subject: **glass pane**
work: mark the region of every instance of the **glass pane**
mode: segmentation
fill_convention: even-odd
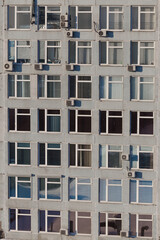
[[[108,155],[108,167],[111,168],[121,168],[122,166],[122,162],[120,158],[120,153],[116,152],[109,152]]]
[[[130,80],[131,88],[130,89],[131,99],[138,99],[138,79],[135,77],[131,77],[131,82]]]
[[[121,13],[110,13],[109,16],[109,29],[122,29],[123,27],[123,14]]]
[[[117,49],[119,48],[113,49],[115,48],[109,48],[109,57],[108,55],[109,58],[108,63],[111,64],[123,64],[123,53],[122,49]]]
[[[130,183],[130,201],[132,202],[136,202],[137,200],[137,182],[135,180],[131,180]]]
[[[155,25],[155,14],[153,13],[141,13],[141,17],[140,28],[143,30],[153,30]]]
[[[15,7],[8,6],[8,11],[9,23],[8,21],[9,28],[15,28]]]
[[[122,191],[121,186],[108,186],[108,201],[113,202],[121,202],[122,200],[122,192],[121,194]]]
[[[152,237],[152,221],[144,221],[140,220],[142,221],[138,221],[138,230],[139,228],[138,236],[147,237],[145,238],[149,237]]]
[[[45,76],[43,75],[39,75],[38,78],[38,97],[45,97]]]
[[[60,14],[58,13],[48,13],[47,16],[47,29],[60,29]]]
[[[28,165],[30,164],[30,149],[17,149],[17,164],[21,164]]]
[[[9,212],[9,224],[10,222],[9,226],[9,230],[16,230],[16,209],[10,209]]]
[[[30,29],[30,13],[17,13],[17,28],[20,29]]]
[[[39,53],[38,51],[39,57],[39,62],[41,63],[45,63],[45,41],[39,41]]]
[[[60,191],[61,189],[61,185],[59,184],[48,183],[47,186],[47,199],[61,199],[61,195]]]
[[[152,187],[139,187],[139,202],[142,203],[152,203]]]
[[[55,165],[59,166],[61,163],[61,151],[59,150],[48,150],[47,153],[47,165],[50,165],[55,166],[53,165],[57,166]]]
[[[153,84],[140,84],[140,100],[153,100]]]
[[[106,233],[106,214],[104,213],[100,213],[100,224],[99,222],[100,226],[100,234],[105,235]]]
[[[18,194],[18,198],[31,198],[31,183],[22,182],[18,182],[17,190]]]
[[[107,29],[107,11],[106,7],[101,7],[100,10],[101,10],[100,15],[100,29]]]
[[[115,83],[111,84],[110,82],[109,87],[109,91],[108,98],[111,99],[122,99],[122,84],[120,83]]]
[[[83,83],[79,82],[78,85],[78,98],[91,98],[91,83]]]
[[[30,63],[31,51],[30,47],[17,47],[17,62],[20,63]]]
[[[78,16],[78,29],[91,29],[92,27],[92,14],[90,13],[79,13]]]
[[[55,48],[49,47],[51,48],[47,48],[47,63],[52,63],[56,64],[60,63],[60,48]]]
[[[132,42],[131,45],[131,64],[138,64],[138,42]]]
[[[108,89],[107,77],[100,77],[100,81],[99,90],[100,100],[101,98],[106,99],[107,97],[107,87]]]
[[[69,11],[70,9],[70,11],[71,23],[70,21],[71,27],[72,28],[76,28],[76,7],[70,7]]]
[[[45,178],[39,178],[39,198],[45,198]]]
[[[91,234],[91,219],[89,218],[78,218],[78,229],[77,230],[79,231],[76,231],[80,234]]]
[[[78,151],[78,166],[89,167],[91,166],[91,152],[83,151]]]
[[[15,41],[10,41],[9,39],[8,44],[8,60],[11,61],[15,61]]]
[[[139,168],[149,169],[153,169],[153,153],[139,153]]]
[[[132,7],[132,29],[138,29],[138,7]]]
[[[18,231],[31,231],[31,216],[28,216],[18,215]]]
[[[30,82],[26,82],[22,81],[23,82],[18,81],[20,82],[17,82],[17,97],[30,97]]]
[[[153,119],[140,119],[140,134],[148,134],[152,135],[153,133]]]
[[[15,164],[15,143],[9,143],[9,163],[11,164]]]
[[[91,49],[89,48],[78,48],[78,64],[91,64]]]
[[[79,185],[78,183],[78,190],[77,188],[78,194],[77,199],[79,200],[90,201],[91,199],[91,186],[89,185]]]
[[[15,181],[15,177],[9,177],[9,197],[16,197],[16,190]]]
[[[39,231],[45,231],[45,211],[44,210],[40,210],[39,213],[39,225],[40,223],[39,227]]]
[[[24,116],[26,115],[22,116],[24,115],[18,115],[17,118],[17,131],[30,131],[30,116]],[[24,124],[25,121],[25,126]]]
[[[102,201],[106,201],[106,180],[104,179],[100,179],[100,195],[99,200]]]
[[[108,133],[117,134],[121,134],[122,132],[122,118],[117,118],[119,117],[115,118],[109,117],[109,118],[108,122],[109,120],[108,126],[109,124],[108,129]]]
[[[60,116],[47,116],[47,131],[50,132],[60,132]]]
[[[120,235],[120,233],[122,226],[122,221],[120,220],[108,220],[108,235]]]
[[[40,29],[44,29],[45,27],[45,7],[39,7],[39,27]]]
[[[47,221],[48,219],[47,226],[47,232],[55,232],[59,233],[61,225],[60,221],[61,223],[61,218],[59,217],[48,217]]]
[[[140,52],[140,64],[145,65],[154,65],[154,49],[147,49],[143,48],[143,50],[141,47]]]
[[[47,82],[47,97],[50,98],[60,98],[61,94],[61,83],[57,82]]]
[[[69,181],[69,198],[71,199],[75,199],[75,193],[76,195],[75,190],[75,178],[70,178]]]
[[[91,117],[78,117],[78,132],[86,132],[90,133],[91,131]]]

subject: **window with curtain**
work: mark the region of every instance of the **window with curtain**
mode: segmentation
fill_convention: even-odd
[[[91,234],[91,213],[89,212],[84,212],[70,211],[69,214],[69,231],[70,235],[74,235],[72,236],[79,234],[88,235],[86,234]]]
[[[27,41],[23,40],[25,41],[20,40],[22,41],[16,40],[9,40],[8,43],[8,60],[10,61],[14,61],[16,63],[30,63],[31,53],[31,46],[30,41]]]
[[[120,237],[120,233],[122,229],[122,218],[120,213],[106,213],[103,212],[99,213],[99,234],[102,235],[116,236],[119,235]]]
[[[153,188],[152,181],[136,180],[130,180],[130,202],[133,203],[144,203],[148,204],[153,203]]]
[[[61,96],[61,82],[60,75],[38,75],[38,97],[41,98],[60,98]]]
[[[16,165],[30,165],[31,163],[31,148],[30,143],[24,142],[9,142],[8,145],[8,160],[9,164]]]
[[[57,233],[59,234],[61,227],[61,212],[56,210],[39,210],[39,231],[42,232]]]
[[[100,76],[99,83],[99,95],[100,99],[105,100],[122,100],[123,96],[123,80],[122,76]]]
[[[102,202],[121,202],[122,200],[122,182],[121,180],[117,180],[113,179],[112,180],[108,179],[100,179],[99,186],[99,201]]]
[[[27,198],[27,199],[31,198],[31,178],[29,177],[23,177],[11,176],[13,177],[8,177],[8,197],[11,198]]]
[[[45,199],[60,200],[61,198],[61,179],[57,177],[51,178],[46,178],[42,177],[44,178],[40,178],[38,179],[39,189],[38,187],[39,195],[39,199]]]
[[[44,131],[49,132],[60,132],[61,130],[61,115],[60,110],[53,110],[43,109],[39,109],[39,115],[38,113],[39,119],[39,131],[46,132]]]
[[[69,6],[69,11],[71,20],[70,21],[70,25],[71,29],[91,29],[92,27],[92,7],[88,6]]]
[[[38,48],[39,63],[50,64],[60,64],[61,62],[61,42],[59,41],[47,41],[39,40],[38,44],[39,50]]]
[[[91,41],[69,41],[69,61],[70,63],[79,64],[91,64],[92,60],[92,45]]]
[[[70,200],[81,201],[91,201],[91,183],[92,183],[91,179],[87,178],[69,178],[69,198]]]
[[[84,76],[72,75],[74,76],[69,76],[69,98],[75,98],[86,99],[91,98],[92,92],[91,90],[92,86],[91,76]]]
[[[130,236],[134,238],[140,237],[147,238],[152,238],[152,233],[153,217],[152,215],[140,214],[130,214]]]
[[[53,166],[51,167],[56,166],[54,167],[59,166],[61,165],[61,144],[55,143],[40,143],[38,144],[39,156],[39,166]]]
[[[30,75],[8,75],[8,97],[11,98],[11,97],[24,98],[30,97]]]
[[[9,231],[31,231],[31,210],[27,209],[17,209],[13,208],[15,209],[9,209]]]
[[[100,145],[99,148],[99,167],[102,168],[122,168],[122,162],[121,158],[122,150],[122,146],[117,145]]]
[[[73,167],[91,167],[92,152],[92,148],[91,145],[85,144],[69,144],[69,150],[70,162],[70,166]]]

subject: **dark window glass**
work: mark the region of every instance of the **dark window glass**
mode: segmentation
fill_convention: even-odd
[[[40,145],[39,143],[39,153],[40,155],[39,154],[40,164],[45,164],[45,144],[41,143]]]
[[[108,235],[120,235],[121,227],[121,220],[113,220],[109,219],[108,222]]]
[[[75,233],[75,212],[70,212],[70,233]]]
[[[45,212],[46,211],[43,210],[39,211],[39,231],[45,231]]]
[[[132,134],[136,134],[137,132],[137,112],[131,112],[131,132]]]
[[[150,119],[140,118],[140,134],[153,134],[153,119]]]
[[[136,237],[136,215],[135,214],[131,214],[130,217],[130,233],[133,238],[133,236]]]
[[[45,131],[45,110],[39,110],[39,131]]]
[[[21,231],[31,231],[31,216],[19,215],[18,216],[18,230]]]
[[[70,41],[69,44],[69,63],[75,63],[76,61],[76,42]]]
[[[28,165],[30,164],[30,149],[17,149],[17,164],[21,164]]]
[[[22,115],[17,115],[17,131],[30,131],[30,116]]]
[[[153,153],[139,153],[139,168],[149,169],[153,169]]]
[[[8,181],[9,179],[9,197],[15,197],[15,177],[9,177]]]
[[[15,130],[15,109],[9,109],[9,130]]]
[[[120,153],[118,152],[109,152],[108,155],[108,167],[113,168],[121,168],[122,166],[122,161],[120,159]]]
[[[138,64],[138,42],[132,42],[131,45],[131,64]]]
[[[70,110],[70,131],[75,131],[75,110]]]
[[[71,166],[75,166],[76,162],[75,164],[75,144],[70,144],[70,164]]]
[[[106,133],[106,111],[100,111],[100,132],[102,133]]]
[[[70,93],[69,92],[70,97],[69,95],[70,98],[75,98],[76,96],[76,77],[74,76],[70,76],[69,79]]]
[[[152,221],[147,221],[139,220],[138,225],[139,232],[138,233],[139,237],[140,236],[148,238],[146,237],[152,237]]]
[[[15,164],[15,143],[9,143],[9,163],[11,164]]]
[[[47,154],[47,165],[60,165],[61,163],[61,154],[60,150],[52,150],[48,149]]]
[[[104,213],[100,213],[100,234],[105,235],[106,233],[106,214]]]
[[[108,133],[110,133],[121,134],[122,132],[122,118],[117,118],[119,117],[115,118],[109,117],[108,122],[109,120]]]
[[[91,117],[80,117],[79,115],[78,120],[78,132],[91,132]]]
[[[91,218],[78,218],[78,233],[83,234],[91,234]]]
[[[15,230],[16,228],[16,210],[14,209],[10,209],[10,217],[9,215],[10,219],[10,230]]]
[[[60,221],[60,217],[48,217],[47,231],[50,232],[59,232],[60,230],[60,224],[61,226]]]

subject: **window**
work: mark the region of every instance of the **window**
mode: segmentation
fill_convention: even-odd
[[[61,51],[60,53],[61,47],[61,42],[59,41],[46,41],[40,40],[39,43],[39,63],[50,64],[60,64],[61,62]]]
[[[120,111],[100,111],[100,133],[111,134],[122,134],[122,112]]]
[[[91,133],[91,111],[89,110],[71,110],[69,111],[70,115],[70,132],[87,133]]]
[[[131,77],[130,86],[130,91],[131,97],[130,97],[132,101],[138,101],[153,100],[154,98],[154,78],[152,77]]]
[[[61,131],[60,122],[61,121],[60,110],[53,110],[43,109],[39,109],[39,131],[46,132],[59,132]]]
[[[99,197],[100,202],[121,202],[122,200],[122,185],[121,180],[114,180],[104,179],[100,179],[100,199]]]
[[[91,41],[69,41],[69,63],[80,64],[91,64],[92,54],[92,45]]]
[[[17,40],[9,40],[8,43],[8,60],[11,61],[12,61],[16,63],[30,63],[31,53],[31,48],[30,41],[20,40],[21,41]]]
[[[30,29],[30,12],[31,10],[29,6],[8,6],[8,28],[14,30],[18,29],[21,30]]]
[[[38,78],[38,97],[41,98],[60,98],[61,96],[61,80],[59,75],[39,75]]]
[[[153,169],[153,147],[149,146],[131,146],[130,151],[131,164],[131,168],[138,169]]]
[[[61,228],[61,212],[56,210],[57,211],[49,210],[39,210],[39,231],[42,232],[48,232],[59,233]]]
[[[153,129],[154,117],[153,112],[131,112],[131,134],[153,135]]]
[[[99,166],[102,168],[122,168],[122,162],[121,158],[122,150],[122,146],[110,145],[100,145],[100,149],[98,150],[100,150],[99,161]]]
[[[61,164],[61,144],[55,143],[39,143],[39,165],[44,167],[47,166],[60,166]]]
[[[10,109],[8,110],[9,114],[9,131],[30,131],[30,109]]]
[[[30,97],[30,76],[28,75],[8,75],[8,96],[9,98],[13,97],[22,98],[26,98]]]
[[[92,152],[92,148],[91,145],[85,144],[71,144],[69,145],[70,161],[70,166],[73,167],[91,167]]]
[[[91,98],[91,91],[92,93],[91,89],[92,85],[91,76],[79,76],[75,75],[73,76],[69,76],[69,97],[72,98],[87,99]]]
[[[123,43],[121,42],[114,42],[104,41],[100,41],[100,64],[103,65],[109,65],[107,64],[116,65],[122,65],[123,63]]]
[[[86,201],[90,201],[91,199],[91,179],[83,178],[69,178],[69,199],[71,200]]]
[[[121,214],[119,213],[100,213],[99,216],[99,231],[100,235],[109,235],[113,236],[120,235],[120,231],[122,230],[122,221]]]
[[[120,76],[101,76],[99,81],[99,96],[101,100],[122,100],[123,94],[123,78]]]
[[[71,29],[92,29],[92,8],[89,6],[70,6],[69,9],[70,16],[71,20],[70,21],[70,25]]]
[[[14,142],[9,142],[8,144],[9,164],[14,165],[30,165],[31,163],[31,150],[30,143]]]
[[[152,185],[152,181],[136,180],[130,180],[130,202],[133,203],[152,203],[152,190],[153,186]]]
[[[42,199],[47,200],[45,199],[60,200],[61,198],[61,179],[56,177],[54,178],[39,178],[39,199],[42,200]]]
[[[91,234],[91,213],[89,212],[80,212],[70,211],[69,214],[69,230],[71,235],[80,234]]]
[[[123,28],[123,8],[120,6],[101,6],[100,11],[100,27],[101,29],[112,30],[122,30]]]
[[[31,198],[31,178],[29,177],[19,177],[15,176],[17,177],[10,177],[8,178],[9,190],[9,198]]]
[[[144,239],[150,237],[152,237],[152,215],[136,214],[130,214],[130,233],[131,237],[144,237]]]
[[[147,30],[145,31],[154,30],[155,28],[155,7],[153,6],[132,6],[132,30]]]
[[[132,40],[131,45],[131,64],[140,65],[151,65],[151,66],[155,64],[154,57],[154,49],[155,43],[153,42],[143,42],[137,41],[139,42],[133,42]]]
[[[56,29],[60,29],[60,20],[61,10],[59,6],[39,6],[39,29],[53,29],[51,30]]]
[[[31,211],[27,209],[9,209],[9,230],[12,231],[31,231]]]

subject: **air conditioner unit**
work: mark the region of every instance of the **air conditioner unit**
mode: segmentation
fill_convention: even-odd
[[[68,15],[67,14],[65,15],[61,15],[61,21],[63,22],[68,21]]]
[[[61,22],[61,27],[64,28],[68,28],[68,22]]]
[[[69,71],[73,71],[74,69],[74,65],[72,64],[67,64],[66,66],[66,70]]]
[[[66,106],[70,107],[68,106],[74,106],[75,104],[74,105],[74,100],[66,100]]]
[[[128,67],[128,71],[131,72],[136,72],[136,65],[129,65]]]
[[[34,69],[37,70],[43,70],[43,66],[44,65],[40,64],[36,63],[38,64],[34,64]]]
[[[120,236],[123,237],[129,237],[129,233],[124,231],[120,231]]]
[[[13,62],[11,61],[9,61],[4,64],[4,69],[7,71],[13,71]]]
[[[128,173],[128,177],[131,178],[135,178],[135,172],[133,171],[129,171]]]
[[[60,234],[63,235],[67,235],[68,237],[68,230],[64,229],[60,229]]]
[[[67,31],[67,37],[73,37],[73,31]]]
[[[100,37],[106,36],[106,30],[100,30],[98,33]]]
[[[129,159],[129,155],[127,154],[123,154],[122,152],[121,156],[121,160],[125,160],[128,161]]]

